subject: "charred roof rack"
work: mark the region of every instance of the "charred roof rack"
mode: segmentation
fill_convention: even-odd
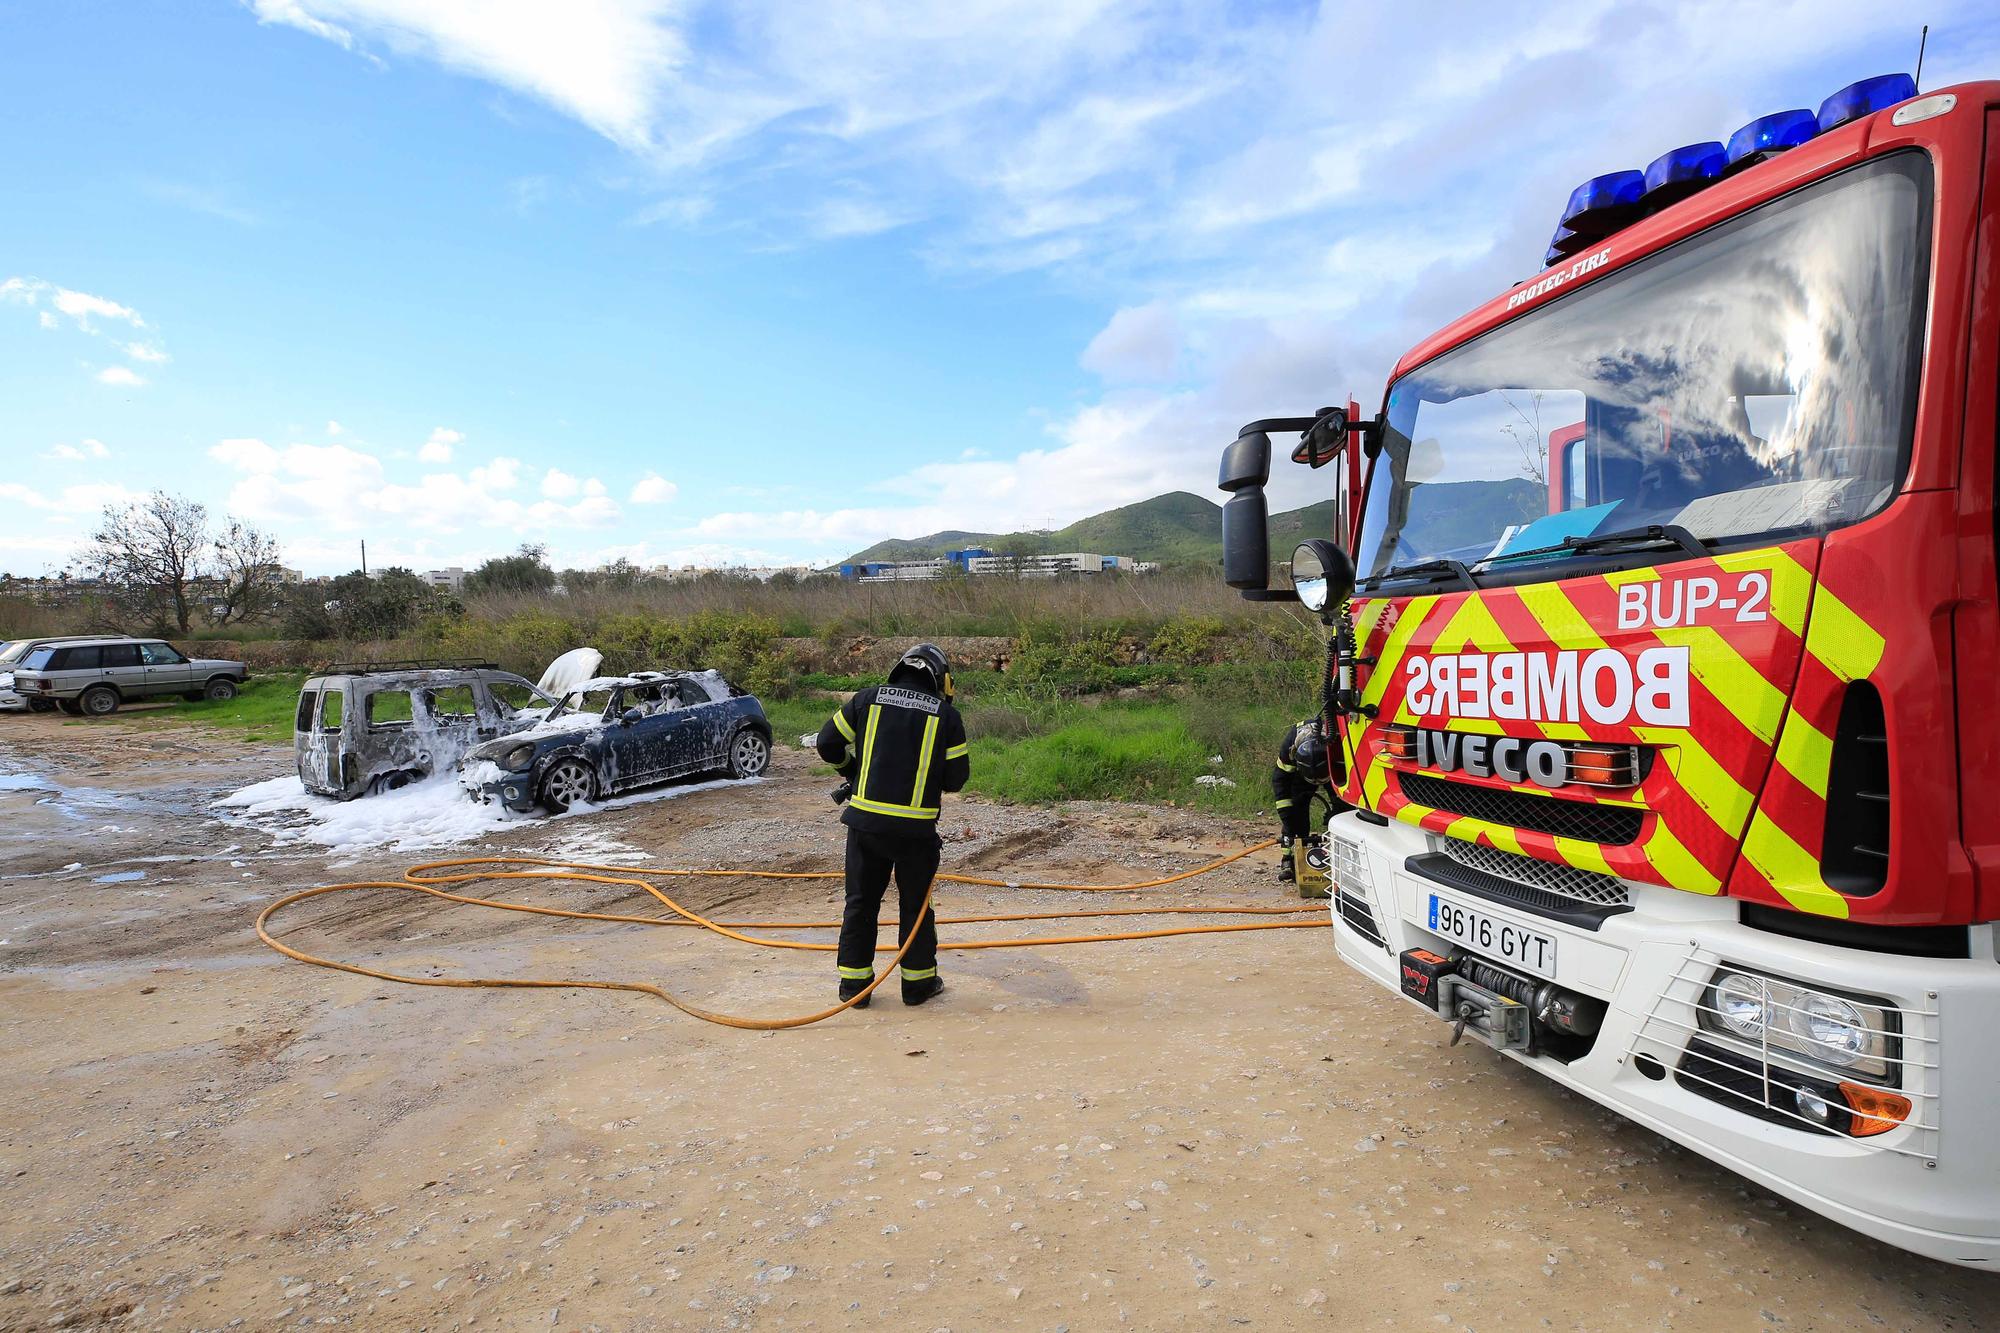
[[[406,659],[370,662],[332,662],[323,667],[318,674],[337,674],[362,675],[409,671],[436,670],[500,670],[499,664],[490,660],[437,658],[433,659]]]

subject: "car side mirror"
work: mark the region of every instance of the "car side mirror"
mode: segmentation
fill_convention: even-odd
[[[638,708],[627,708],[620,716],[621,725],[628,727],[632,726],[642,719],[643,715]]]

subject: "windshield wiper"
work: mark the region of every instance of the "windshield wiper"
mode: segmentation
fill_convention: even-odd
[[[1509,551],[1485,557],[1475,563],[1475,567],[1483,567],[1492,563],[1557,554],[1578,553],[1609,548],[1671,545],[1694,557],[1706,557],[1710,551],[1704,542],[1682,526],[1653,524],[1615,532],[1568,537],[1556,544],[1519,551]]]
[[[1459,580],[1465,589],[1476,589],[1480,586],[1469,568],[1460,561],[1450,558],[1437,558],[1389,568],[1362,581],[1361,586],[1371,589],[1376,588],[1387,582],[1429,576],[1426,581],[1435,582],[1446,576]]]

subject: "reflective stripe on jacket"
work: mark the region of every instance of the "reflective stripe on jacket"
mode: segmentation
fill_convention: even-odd
[[[817,752],[852,781],[854,789],[842,818],[850,827],[892,835],[931,831],[938,817],[943,793],[961,790],[969,777],[968,747],[962,717],[951,703],[925,690],[896,686],[879,686],[859,691],[828,719],[817,737]]]

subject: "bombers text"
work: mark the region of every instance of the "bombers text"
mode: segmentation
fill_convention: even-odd
[[[1683,645],[1645,648],[1633,657],[1614,649],[1413,655],[1404,662],[1406,708],[1418,718],[1473,718],[1557,723],[1681,727],[1689,725],[1689,649]]]

